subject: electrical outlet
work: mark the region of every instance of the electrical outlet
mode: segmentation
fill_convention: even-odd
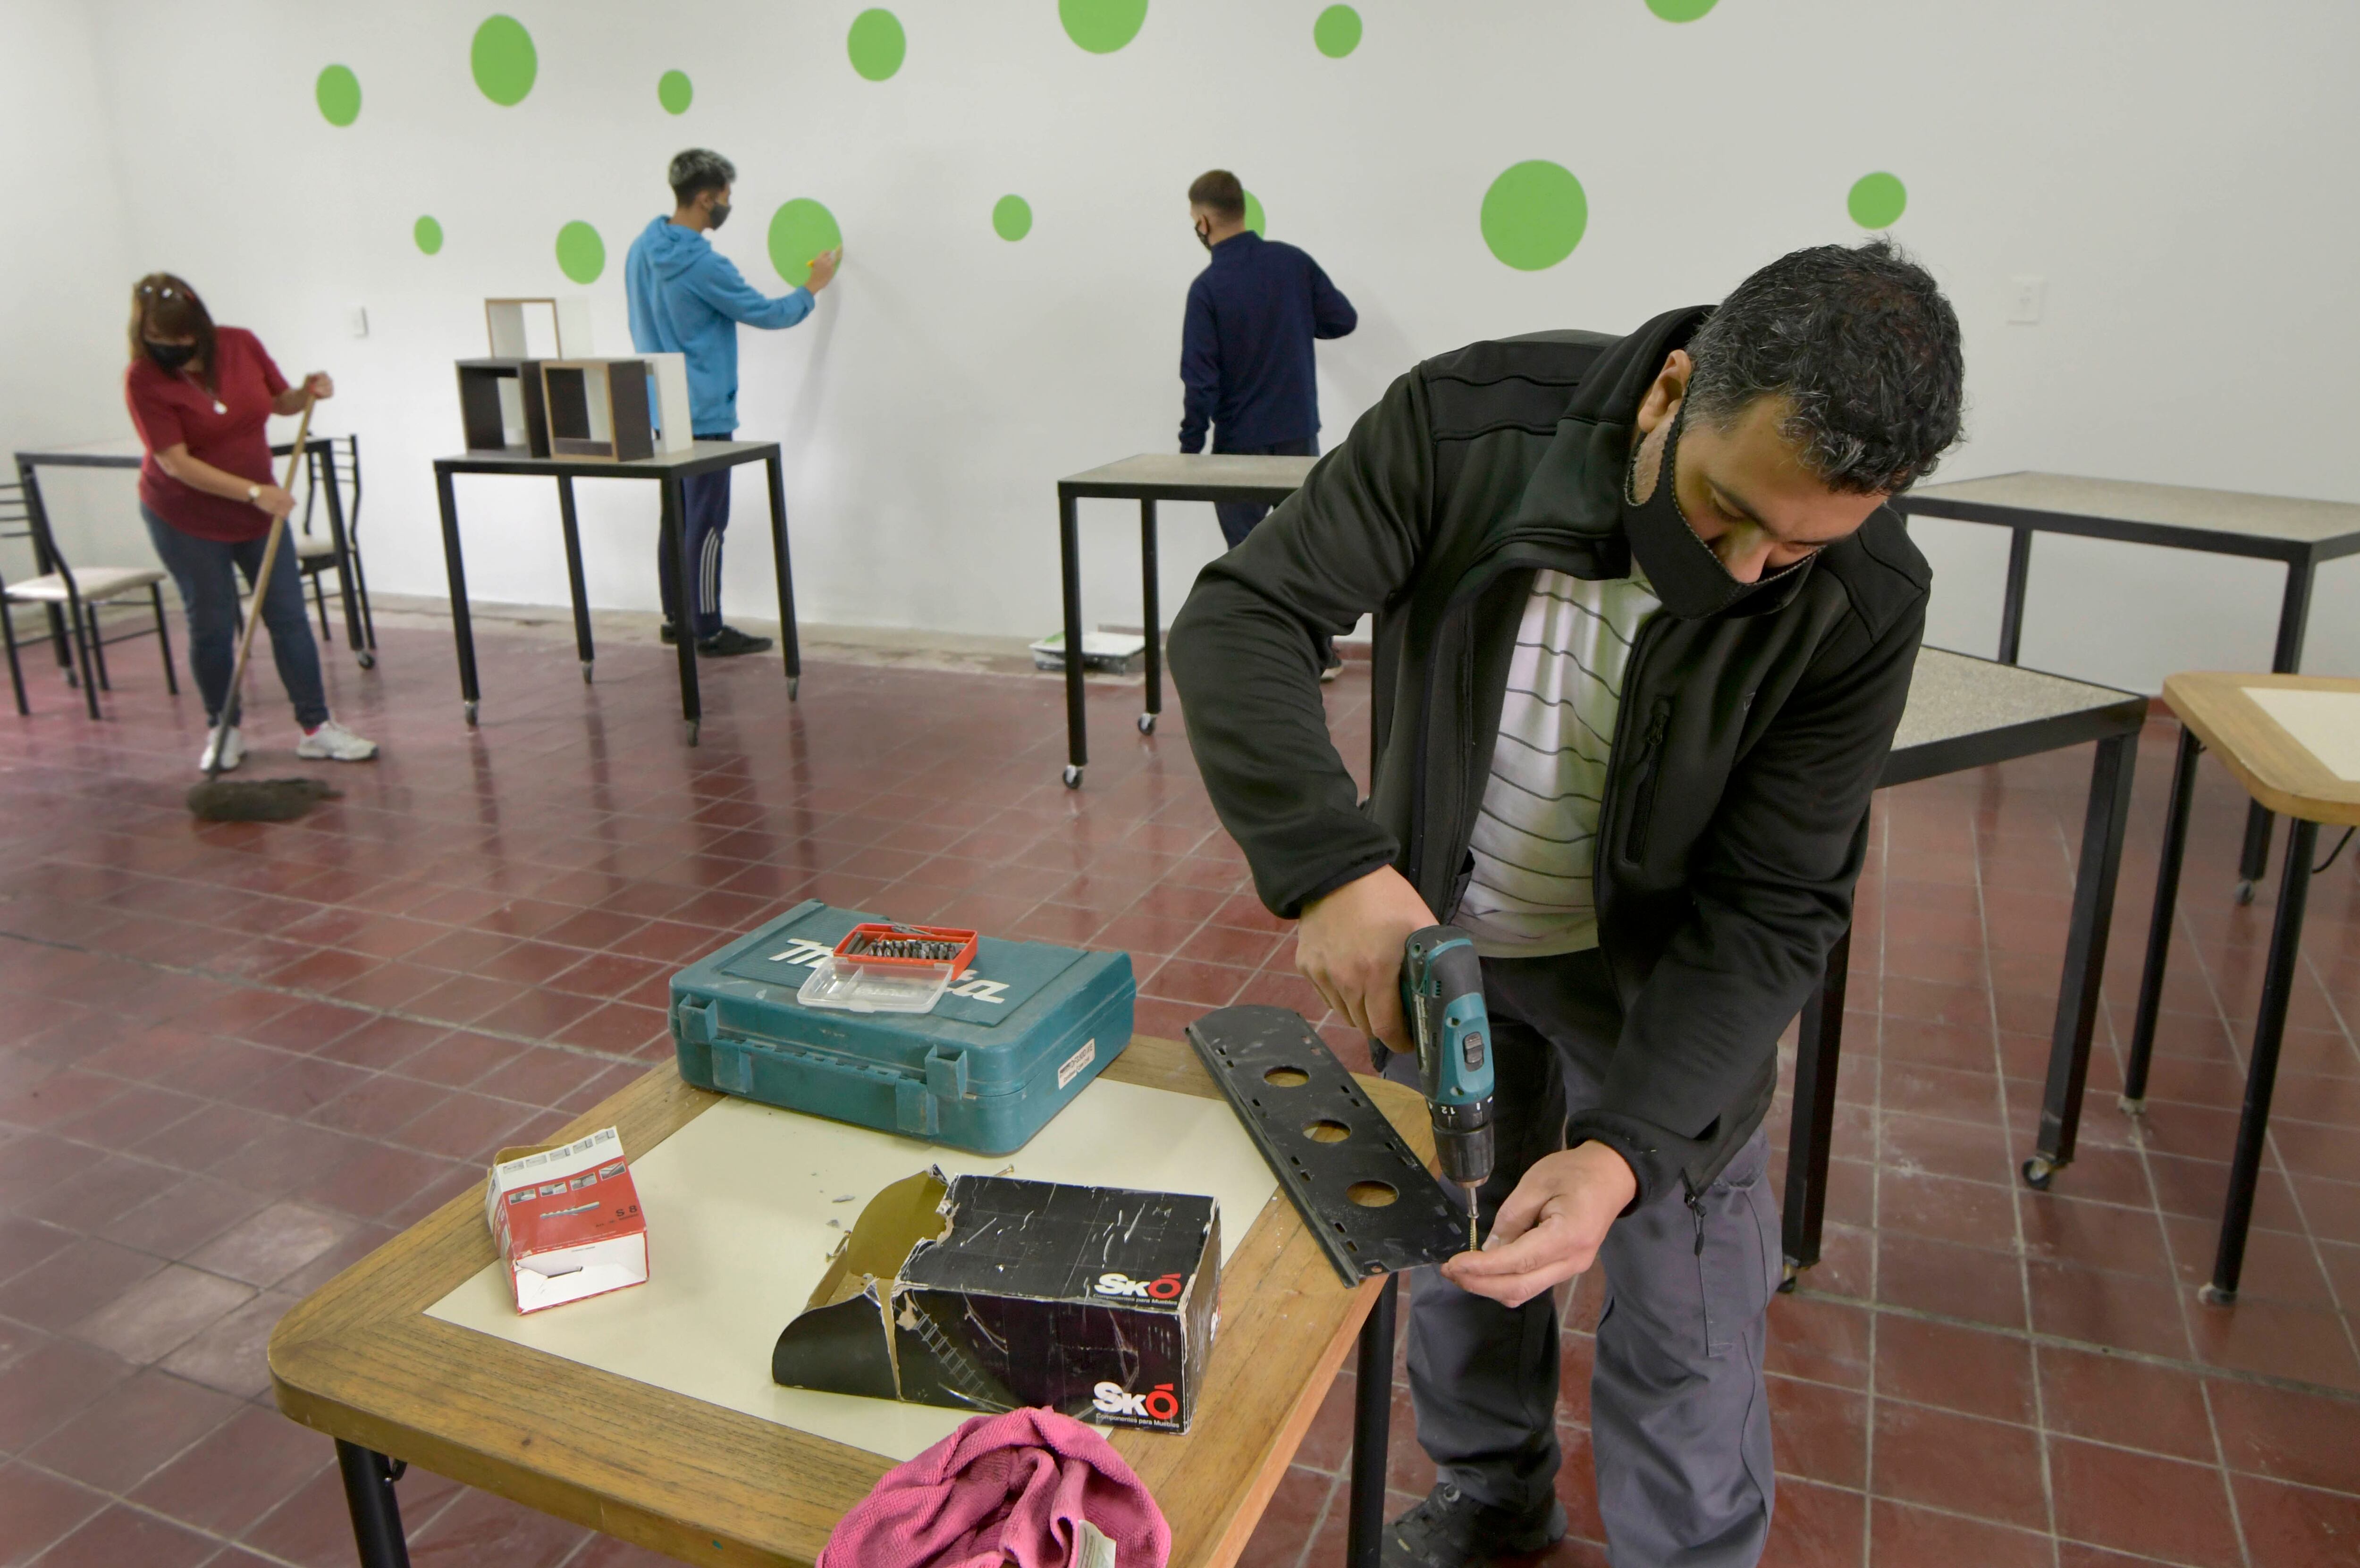
[[[346,314],[349,335],[355,338],[365,338],[370,334],[367,313],[365,306],[355,305],[348,308]]]
[[[2045,277],[2020,274],[2011,278],[2011,305],[2007,320],[2012,324],[2036,324],[2042,319],[2045,298]]]

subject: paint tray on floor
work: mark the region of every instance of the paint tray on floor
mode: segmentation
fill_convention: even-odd
[[[977,937],[971,962],[941,979],[941,990],[925,1011],[852,1010],[806,999],[818,966],[840,963],[836,949],[858,927],[881,918],[813,900],[683,969],[672,981],[670,1018],[681,1074],[691,1085],[987,1155],[1014,1152],[1076,1095],[1130,1041],[1136,986],[1128,955]],[[893,967],[871,965],[861,975],[890,974]]]

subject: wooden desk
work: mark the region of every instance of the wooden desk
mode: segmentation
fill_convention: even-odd
[[[1062,775],[1067,787],[1079,788],[1087,757],[1082,663],[1073,652],[1083,647],[1078,553],[1078,500],[1085,499],[1135,499],[1140,501],[1146,672],[1145,707],[1136,722],[1141,734],[1152,733],[1162,705],[1162,663],[1156,511],[1159,499],[1278,503],[1295,492],[1317,460],[1312,457],[1237,455],[1144,454],[1062,478],[1058,483],[1059,518],[1069,759]]]
[[[477,1190],[455,1199],[291,1309],[272,1334],[268,1356],[280,1410],[335,1438],[364,1568],[407,1563],[388,1466],[388,1455],[688,1562],[729,1565],[811,1563],[834,1526],[891,1465],[880,1456],[442,1322],[425,1310],[495,1258]],[[1375,1441],[1355,1453],[1356,1497],[1365,1475],[1370,1512],[1382,1508],[1383,1421],[1390,1406],[1392,1344],[1390,1281],[1345,1286],[1283,1194],[1265,1206],[1224,1269],[1220,1322],[1196,1428],[1181,1438],[1125,1429],[1112,1442],[1155,1495],[1174,1530],[1173,1568],[1226,1568],[1241,1551],[1358,1333],[1382,1370],[1372,1384]],[[628,1150],[650,1149],[722,1098],[684,1085],[666,1064],[577,1119],[558,1138],[616,1124]],[[1140,1036],[1105,1072],[1120,1080],[1212,1098],[1220,1092],[1185,1044]],[[1414,1091],[1365,1078],[1362,1082],[1421,1157],[1433,1157],[1426,1115]]]
[[[2281,562],[2288,568],[2271,670],[2290,674],[2299,668],[2316,568],[2323,562],[2360,553],[2360,504],[2033,472],[2019,472],[1921,487],[1892,499],[1903,516],[1922,515],[2007,527],[2012,532],[1997,654],[2002,663],[2016,663],[2033,532],[2048,532]],[[2267,861],[2271,829],[2269,811],[2257,800],[2250,810],[2237,897],[2246,903]]]
[[[2142,1109],[2169,946],[2198,754],[2210,747],[2260,808],[2289,816],[2289,829],[2224,1212],[2212,1277],[2201,1295],[2214,1305],[2234,1302],[2238,1287],[2286,1016],[2293,983],[2320,824],[2360,825],[2360,780],[2342,777],[2250,695],[2254,689],[2341,695],[2360,707],[2360,680],[2259,674],[2195,673],[2169,676],[2162,696],[2184,725],[2169,806],[2156,897],[2123,1098],[2126,1111]]]

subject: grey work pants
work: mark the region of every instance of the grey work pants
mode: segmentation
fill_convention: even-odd
[[[1765,1549],[1774,1495],[1770,1428],[1763,1371],[1767,1303],[1780,1269],[1776,1222],[1766,1182],[1767,1138],[1757,1129],[1717,1180],[1693,1201],[1677,1186],[1614,1223],[1599,1255],[1607,1280],[1591,1384],[1591,1435],[1600,1506],[1614,1568],[1752,1568]],[[1560,1330],[1552,1292],[1513,1310],[1459,1290],[1429,1268],[1415,1277],[1410,1309],[1409,1368],[1420,1442],[1445,1478],[1473,1497],[1524,1513],[1548,1508],[1561,1455],[1555,1430]],[[1484,961],[1485,990],[1495,1049],[1498,1151],[1494,1176],[1479,1196],[1484,1226],[1532,1163],[1560,1147],[1568,1112],[1593,1099],[1622,1025],[1620,1005],[1598,952],[1548,959]]]

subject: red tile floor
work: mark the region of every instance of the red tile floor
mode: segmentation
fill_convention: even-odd
[[[1133,732],[1134,690],[1093,688],[1096,758],[1082,793],[1061,788],[1060,690],[1054,680],[817,663],[791,709],[773,663],[707,664],[704,745],[682,746],[669,654],[615,643],[587,688],[563,642],[485,627],[485,728],[461,728],[448,640],[429,630],[390,631],[375,674],[330,661],[337,707],[388,747],[380,764],[335,772],[347,797],[294,826],[193,826],[179,803],[202,737],[192,699],[168,700],[144,650],[119,648],[111,718],[93,725],[37,660],[35,718],[0,721],[0,1564],[346,1564],[353,1560],[329,1444],[272,1411],[261,1344],[285,1306],[476,1179],[490,1149],[550,1129],[666,1055],[661,1004],[672,968],[802,895],[1133,953],[1142,980],[1142,1029],[1173,1035],[1198,1010],[1244,998],[1317,1008],[1206,802],[1174,714],[1152,740]],[[2269,916],[2228,898],[2241,800],[2206,768],[2151,1106],[2136,1124],[2114,1107],[2173,734],[2160,721],[2146,736],[2081,1157],[2044,1196],[2011,1179],[2032,1130],[2087,772],[2086,750],[1907,787],[1882,796],[1860,910],[1826,1261],[1773,1310],[1779,1564],[2350,1564],[2360,1559],[2360,890],[2350,858],[2318,883],[2243,1300],[2232,1310],[2200,1305]],[[400,1487],[416,1563],[591,1567],[652,1558],[417,1471]],[[1349,1375],[1333,1392],[1245,1557],[1256,1568],[1339,1561]],[[1568,1322],[1564,1483],[1578,1535],[1548,1561],[1600,1563],[1580,1383],[1595,1292],[1582,1288]],[[1364,750],[1368,687],[1357,666],[1328,697],[1347,757]],[[252,775],[286,770],[289,734],[276,694],[258,700]],[[1396,1390],[1395,1507],[1428,1485]]]

